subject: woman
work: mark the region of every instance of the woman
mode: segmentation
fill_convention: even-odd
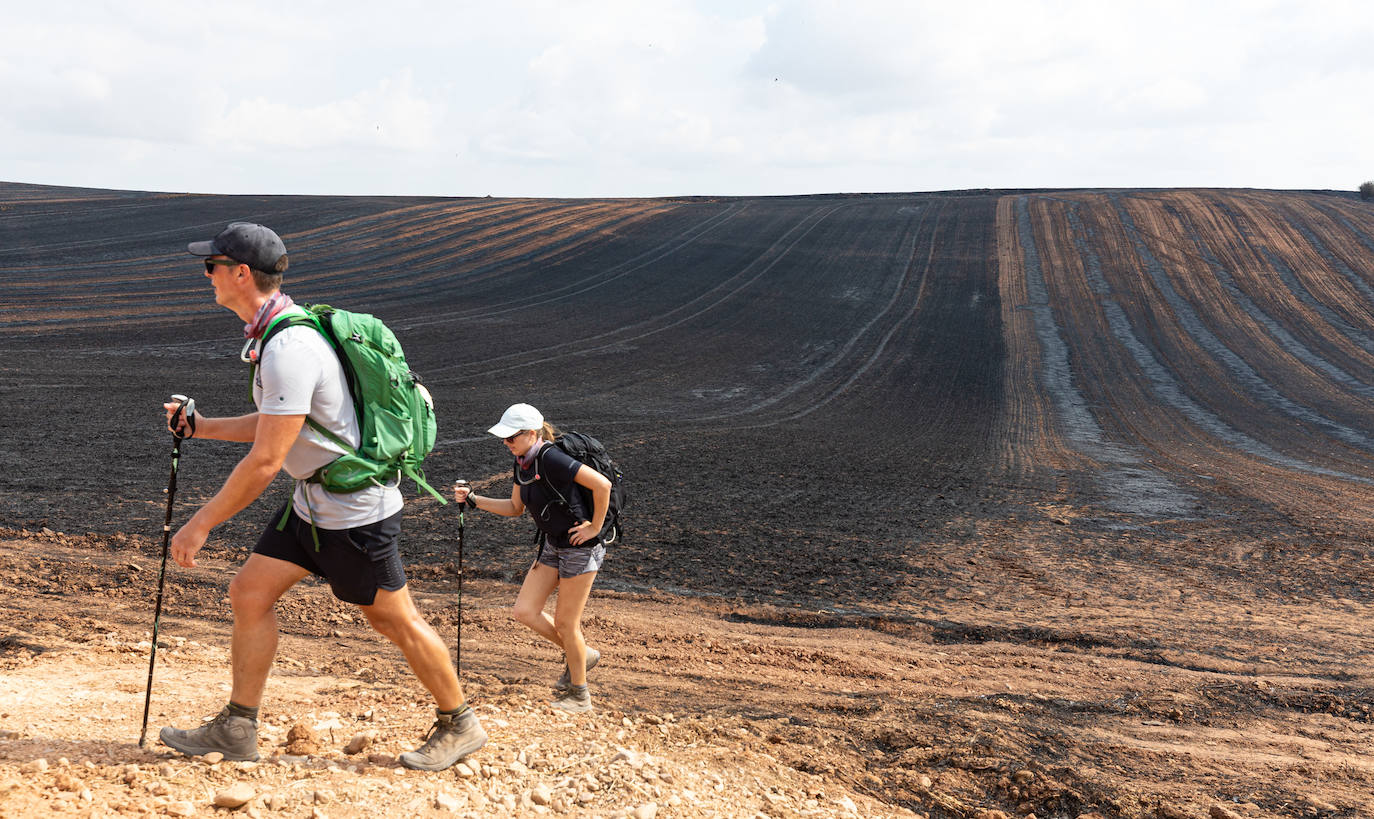
[[[474,495],[461,481],[454,489],[454,499],[475,508],[509,517],[518,517],[528,509],[539,531],[539,553],[526,575],[511,616],[565,651],[565,668],[555,685],[553,707],[572,712],[592,711],[586,675],[599,661],[600,652],[586,646],[581,629],[582,614],[594,580],[606,554],[602,537],[611,495],[611,482],[594,468],[581,463],[551,444],[558,433],[533,406],[521,403],[510,406],[489,432],[502,439],[516,460],[511,498],[500,499]],[[553,618],[547,614],[544,607],[556,588],[558,595]]]

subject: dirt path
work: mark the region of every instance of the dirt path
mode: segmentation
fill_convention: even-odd
[[[216,795],[244,786],[250,815],[300,816],[564,814],[590,816],[988,816],[1005,815],[1203,816],[1219,805],[1239,816],[1358,815],[1373,811],[1370,677],[1358,661],[1374,644],[1360,628],[1372,612],[1353,601],[1269,603],[1261,615],[1245,584],[1205,588],[1180,575],[1103,584],[1100,561],[1064,565],[1035,544],[1063,527],[1048,523],[1022,530],[1014,546],[992,527],[985,533],[989,548],[970,557],[1000,579],[946,588],[939,609],[905,619],[853,617],[644,594],[597,592],[586,627],[607,658],[593,680],[599,711],[587,719],[560,716],[546,706],[547,686],[557,671],[552,653],[505,615],[515,589],[506,583],[470,579],[464,586],[463,675],[468,695],[493,736],[470,768],[435,775],[402,770],[393,757],[417,744],[430,720],[428,704],[395,651],[313,583],[293,593],[278,607],[285,636],[264,709],[260,763],[214,763],[182,757],[155,743],[158,726],[189,725],[218,709],[227,695],[227,629],[222,597],[233,567],[218,559],[171,577],[146,750],[136,748],[149,649],[146,587],[156,579],[154,544],[48,534],[0,540],[0,669],[0,816],[210,815]],[[425,612],[452,644],[457,603],[451,576],[412,581]],[[316,745],[288,747],[288,733],[297,725],[313,730]],[[354,754],[344,749],[359,736],[368,746]]]

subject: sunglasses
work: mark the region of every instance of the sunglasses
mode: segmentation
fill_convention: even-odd
[[[514,434],[507,436],[503,439],[506,443],[512,443],[519,437],[527,431],[521,431]]]
[[[205,270],[207,275],[212,275],[216,266],[236,267],[242,263],[231,259],[204,259]]]

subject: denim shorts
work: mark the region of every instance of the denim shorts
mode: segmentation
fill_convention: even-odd
[[[544,543],[540,548],[536,563],[546,565],[557,569],[560,578],[569,578],[590,572],[595,572],[599,570],[605,558],[605,545],[598,540],[595,545],[590,547],[566,547],[560,548]]]
[[[360,605],[373,605],[378,589],[396,591],[404,587],[407,581],[398,549],[402,512],[378,522],[348,529],[336,530],[315,528],[320,547],[316,550],[311,524],[303,520],[292,510],[283,531],[278,531],[277,524],[285,510],[284,505],[274,515],[254,548],[255,553],[293,563],[327,580],[335,597],[344,602]]]

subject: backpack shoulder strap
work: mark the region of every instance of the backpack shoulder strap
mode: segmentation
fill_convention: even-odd
[[[251,365],[254,372],[260,364],[260,359],[269,341],[282,331],[290,327],[306,325],[312,326],[320,332],[330,343],[331,348],[335,347],[334,341],[325,330],[316,315],[308,311],[288,310],[273,320],[263,333],[257,346],[255,355],[250,356],[246,354],[253,344],[254,339],[249,339],[245,347],[245,355],[240,357]]]
[[[558,446],[556,442],[549,442],[536,453],[536,470],[535,479],[541,482],[556,498],[563,507],[571,512],[571,503],[544,474],[542,460],[547,450]],[[576,462],[582,463],[565,452],[563,453]]]
[[[297,326],[312,326],[323,335],[337,356],[339,352],[335,340],[326,332],[317,315],[307,309],[301,310],[287,310],[272,321],[264,332],[257,347],[257,355],[248,359],[251,365],[250,376],[250,389],[252,384],[251,379],[256,376],[256,371],[261,363],[261,358],[269,341],[279,333],[287,328]],[[357,451],[344,440],[307,415],[305,421],[313,429],[342,447],[348,452],[352,453]]]
[[[309,310],[298,306],[295,308],[286,310],[272,321],[262,335],[260,349],[263,349],[269,340],[282,330],[292,326],[310,325],[314,327],[324,335],[328,336],[320,322],[319,317]]]
[[[513,479],[517,486],[526,486],[535,482],[541,476],[538,459],[536,462],[533,475],[528,477],[524,476],[520,465],[519,458],[513,459]]]
[[[513,480],[517,486],[526,486],[538,482],[554,495],[558,502],[565,507],[569,505],[567,500],[544,474],[542,463],[543,456],[549,445],[545,445],[537,452],[532,476],[523,475],[518,457],[513,462]]]

